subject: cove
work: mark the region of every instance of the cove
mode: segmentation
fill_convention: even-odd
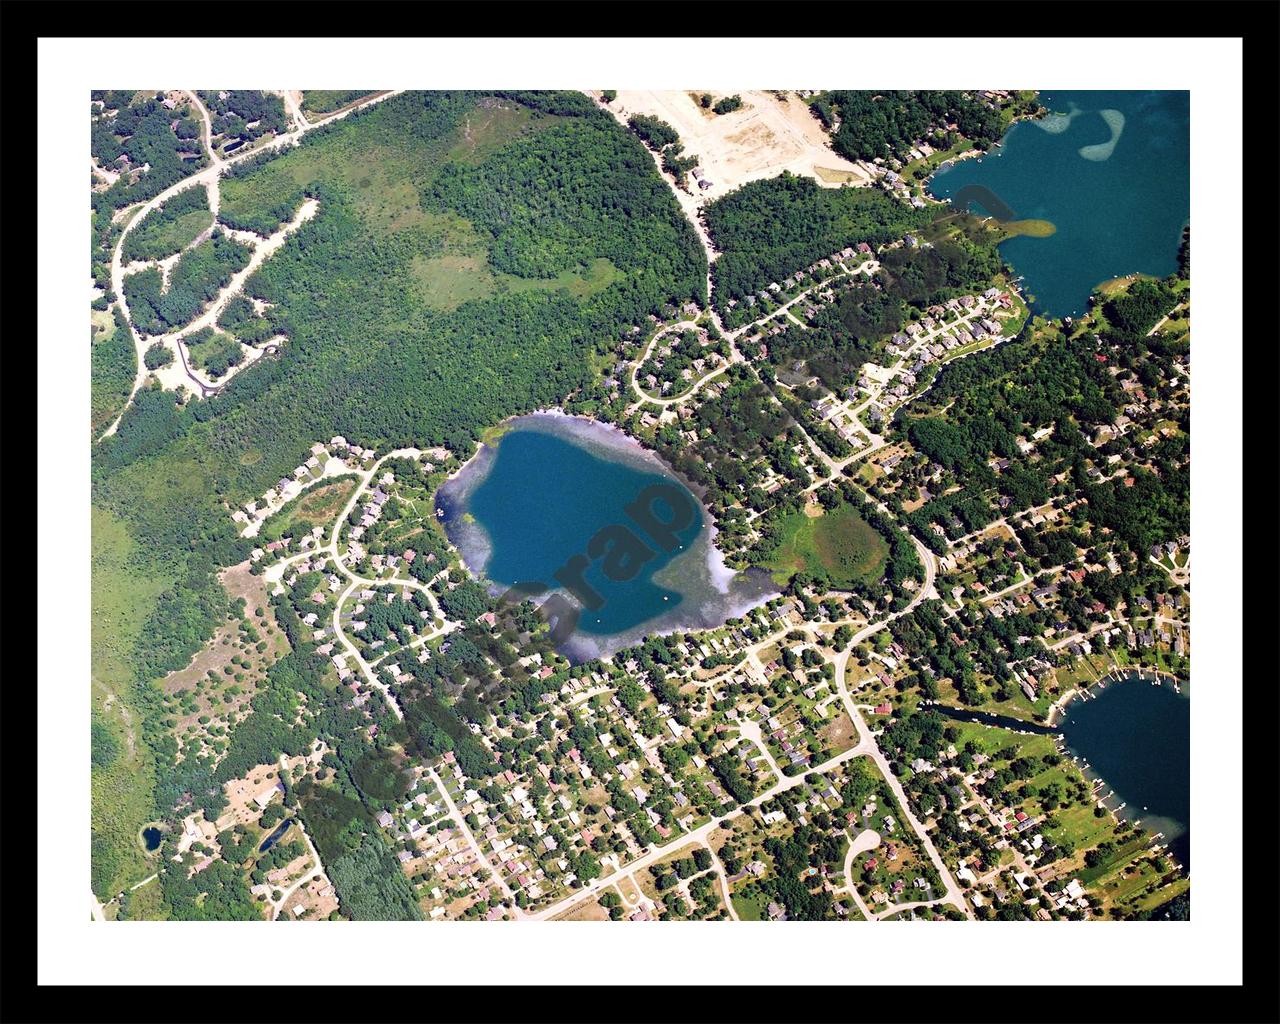
[[[1160,277],[1175,272],[1182,231],[1189,219],[1189,93],[1185,91],[1044,91],[1039,100],[1051,113],[1041,119],[1015,123],[989,155],[945,164],[929,179],[928,188],[937,198],[952,199],[1003,220],[1048,222],[1057,230],[1039,235],[1022,233],[1001,243],[1001,254],[1021,277],[1035,311],[1054,317],[1083,314],[1093,289],[1107,280],[1139,272]]]
[[[509,421],[495,443],[482,445],[477,455],[437,491],[437,506],[447,534],[470,571],[484,580],[495,595],[518,583],[537,581],[556,592],[572,596],[555,575],[573,558],[587,553],[591,540],[604,528],[623,526],[643,544],[648,558],[630,580],[609,579],[601,558],[591,558],[581,578],[603,599],[598,608],[582,607],[576,631],[561,648],[573,660],[584,660],[620,649],[649,634],[718,625],[778,592],[765,574],[729,572],[714,545],[712,519],[690,487],[654,455],[618,429],[593,420],[556,413],[536,413]],[[689,523],[675,533],[677,547],[666,551],[626,508],[655,483],[675,488],[693,510]],[[670,509],[660,504],[653,509],[660,520],[670,518]]]
[[[1131,675],[1106,685],[1105,689],[1091,688],[1089,700],[1072,700],[1057,728],[1063,733],[1068,750],[1088,763],[1088,773],[1100,777],[1116,797],[1105,802],[1114,809],[1124,802],[1123,817],[1137,819],[1151,832],[1162,832],[1176,861],[1189,868],[1190,840],[1190,697],[1166,684],[1153,685],[1150,680]]]
[[[1190,699],[1167,684],[1152,685],[1151,680],[1127,673],[1091,687],[1087,699],[1077,696],[1066,705],[1064,716],[1052,727],[999,715],[931,703],[927,706],[947,718],[1029,734],[1059,737],[1066,751],[1080,760],[1086,777],[1104,782],[1099,794],[1110,794],[1103,802],[1123,818],[1137,820],[1151,833],[1162,833],[1175,860],[1189,869],[1190,737]]]

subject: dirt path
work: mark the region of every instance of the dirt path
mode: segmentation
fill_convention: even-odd
[[[134,340],[137,360],[137,371],[129,397],[118,416],[99,437],[99,441],[114,434],[137,393],[151,374],[143,362],[143,356],[150,343],[134,327],[123,292],[124,272],[122,256],[124,242],[130,231],[152,211],[183,191],[202,184],[208,189],[210,205],[216,219],[220,203],[219,182],[226,169],[243,160],[265,152],[298,144],[307,132],[406,91],[397,88],[352,105],[316,124],[309,123],[275,137],[250,153],[241,153],[223,160],[210,152],[213,164],[176,183],[144,203],[123,230],[112,253],[111,280],[115,301],[128,323]],[[207,132],[212,130],[208,113],[194,92],[190,90],[189,94],[204,117]],[[206,147],[212,139],[206,135]]]
[[[203,140],[205,148],[214,168],[221,168],[225,162],[213,146],[211,116],[195,90],[187,90],[187,94],[199,112],[203,121],[204,129],[204,136]]]
[[[284,99],[297,129],[304,130],[311,124],[301,109],[299,99],[301,92],[294,90],[283,90],[280,94]]]

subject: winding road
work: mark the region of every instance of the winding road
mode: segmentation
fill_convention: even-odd
[[[124,242],[131,230],[145,219],[148,214],[178,194],[194,187],[203,186],[209,190],[211,207],[217,216],[218,183],[229,167],[268,151],[299,144],[306,133],[401,93],[403,89],[386,92],[356,104],[318,122],[301,124],[248,152],[241,152],[223,160],[212,148],[211,123],[208,112],[193,89],[187,92],[204,120],[206,150],[212,162],[209,166],[181,180],[144,203],[124,228],[112,252],[111,267],[111,280],[114,302],[125,318],[134,341],[137,370],[130,393],[118,416],[99,437],[99,441],[114,434],[137,393],[145,384],[152,371],[147,369],[144,362],[145,351],[155,339],[142,335],[134,326],[124,294],[124,266],[122,260]],[[225,290],[217,301],[225,301],[231,292]]]

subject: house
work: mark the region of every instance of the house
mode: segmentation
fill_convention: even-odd
[[[282,783],[278,782],[272,786],[254,797],[254,801],[259,807],[264,809],[271,801],[277,792],[284,793],[284,787]]]

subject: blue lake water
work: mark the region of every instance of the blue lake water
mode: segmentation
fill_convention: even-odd
[[[515,419],[494,445],[488,445],[436,494],[448,535],[473,573],[483,576],[496,592],[518,583],[537,582],[565,595],[574,589],[555,575],[577,555],[587,558],[581,580],[601,599],[599,607],[589,608],[580,591],[573,602],[581,606],[578,628],[565,653],[582,659],[613,651],[650,633],[717,625],[777,592],[762,574],[735,574],[725,569],[713,545],[711,519],[693,492],[655,456],[617,429],[587,419],[556,414],[535,414]],[[667,551],[626,508],[654,484],[672,488],[689,513],[687,524],[675,531],[674,549]],[[642,546],[635,548],[637,571],[628,579],[611,579],[603,568],[614,542],[593,557],[588,546],[600,530],[621,527]],[[659,521],[670,521],[674,509],[662,498],[648,504]]]
[[[1039,99],[1052,113],[1043,119],[1016,123],[991,153],[942,167],[928,182],[933,195],[950,199],[967,186],[982,186],[996,195],[1020,219],[1050,220],[1058,230],[1048,237],[1018,236],[1001,244],[1002,256],[1024,279],[1024,291],[1034,296],[1033,308],[1054,317],[1084,313],[1092,289],[1104,281],[1134,273],[1164,276],[1176,271],[1176,253],[1189,216],[1189,93],[1185,91],[1044,91]],[[995,213],[978,205],[975,212]]]
[[[1101,777],[1119,799],[1108,801],[1109,807],[1125,802],[1124,817],[1138,818],[1149,831],[1163,833],[1176,860],[1189,867],[1190,843],[1190,697],[1166,685],[1152,685],[1149,680],[1131,679],[1107,685],[1106,690],[1092,690],[1093,699],[1071,701],[1065,718],[1056,724],[1070,750],[1087,761],[1092,772]]]
[[[148,852],[153,852],[159,848],[162,837],[162,831],[154,826],[150,826],[142,830],[142,837],[145,848]]]

